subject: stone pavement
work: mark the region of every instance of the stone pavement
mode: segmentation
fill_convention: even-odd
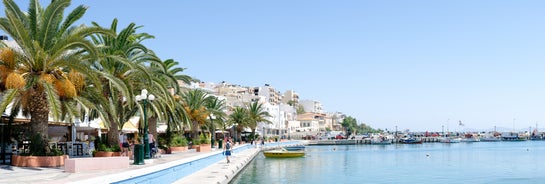
[[[0,165],[0,183],[20,184],[35,183],[74,183],[83,184],[87,183],[91,184],[114,183],[137,183],[129,180],[137,178],[141,180],[137,182],[150,183],[158,180],[149,175],[158,174],[168,171],[169,173],[158,177],[165,180],[161,180],[157,183],[213,183],[215,184],[228,183],[262,150],[254,145],[246,145],[233,146],[235,150],[231,159],[231,163],[227,164],[225,158],[221,154],[222,150],[213,150],[210,152],[196,152],[193,150],[177,153],[169,154],[164,154],[157,158],[149,159],[145,159],[146,165],[132,165],[132,159],[128,169],[122,169],[91,171],[72,173],[65,172],[64,167],[52,168],[37,168],[17,167]],[[280,145],[299,145],[303,142],[295,141],[294,142],[272,143],[267,143],[264,147],[269,148],[276,147]],[[200,168],[196,165],[204,165]]]
[[[136,176],[147,172],[176,164],[178,164],[195,160],[207,155],[221,153],[221,150],[214,150],[211,152],[206,153],[196,152],[193,149],[185,152],[169,154],[162,154],[159,158],[145,159],[146,165],[132,165],[133,160],[130,160],[131,163],[128,169],[100,170],[102,171],[89,171],[74,173],[69,173],[64,171],[64,167],[50,168],[37,168],[17,167],[4,165],[0,165],[0,183],[19,183],[23,184],[30,183],[79,183],[91,183],[95,184],[102,183],[109,183]]]
[[[183,178],[173,183],[176,184],[192,184],[199,183],[222,184],[226,184],[230,182],[248,163],[252,161],[255,156],[260,153],[260,148],[250,149],[239,152],[234,152],[230,158],[230,163],[227,163],[225,159],[209,166],[201,170]]]

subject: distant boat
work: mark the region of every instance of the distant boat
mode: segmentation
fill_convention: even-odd
[[[447,137],[443,137],[445,138],[441,138],[440,141],[442,143],[459,143],[461,142],[461,138],[455,138]]]
[[[461,142],[480,142],[480,138],[477,136],[473,134],[466,134],[465,133],[464,138],[461,139]]]
[[[474,137],[470,137],[472,138],[465,138],[461,139],[461,142],[480,142],[481,141],[480,138]]]
[[[503,134],[502,132],[501,139],[503,141],[524,141],[527,139],[520,137],[519,137],[518,133],[514,132],[504,132]]]
[[[265,157],[272,158],[288,158],[301,157],[305,156],[305,151],[289,151],[284,148],[282,148],[278,149],[265,151],[263,152]]]
[[[392,142],[392,140],[386,137],[382,136],[379,136],[381,137],[371,139],[371,144],[380,145],[384,145],[391,144]]]
[[[422,140],[414,137],[409,137],[411,138],[401,138],[399,142],[405,144],[422,144]]]
[[[480,141],[483,142],[494,142],[501,141],[501,137],[499,137],[500,133],[499,135],[498,133],[494,131],[495,132],[485,134],[485,135],[480,138]]]
[[[491,137],[484,137],[480,138],[480,141],[483,142],[494,142],[501,141],[501,138],[499,137],[489,136]]]

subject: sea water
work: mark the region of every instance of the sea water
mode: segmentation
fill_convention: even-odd
[[[522,141],[518,142],[485,142],[463,143],[434,143],[412,144],[370,145],[306,146],[306,157],[296,158],[265,158],[261,153],[231,182],[236,184],[273,183],[307,183],[311,184],[332,183],[382,183],[386,184],[395,183],[472,183],[492,183],[496,184],[511,183],[545,183],[545,141]]]

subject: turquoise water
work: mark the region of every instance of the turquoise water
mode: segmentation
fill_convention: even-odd
[[[521,142],[486,142],[445,144],[447,143],[428,143],[413,145],[400,144],[386,145],[355,145],[321,146],[306,146],[307,156],[300,158],[276,159],[266,158],[260,153],[231,183],[298,183],[386,183],[464,183],[545,183],[545,141],[523,141]]]

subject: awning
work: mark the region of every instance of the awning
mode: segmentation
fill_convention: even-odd
[[[138,128],[140,117],[136,116],[131,118],[130,117],[129,121],[125,122],[123,126],[122,131],[128,133],[137,132],[138,130]]]

